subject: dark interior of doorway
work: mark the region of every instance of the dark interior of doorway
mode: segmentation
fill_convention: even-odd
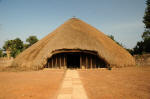
[[[73,69],[80,68],[80,54],[76,53],[70,53],[68,54],[67,55],[67,68]]]

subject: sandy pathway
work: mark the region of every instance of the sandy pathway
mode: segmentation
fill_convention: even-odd
[[[59,93],[57,97],[57,99],[88,99],[88,98],[85,91],[82,83],[79,76],[78,72],[75,70],[67,70],[66,73],[64,80],[62,84],[62,86]]]

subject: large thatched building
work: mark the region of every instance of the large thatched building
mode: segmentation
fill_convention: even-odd
[[[51,33],[33,45],[17,56],[12,65],[15,66],[25,67],[27,68],[38,69],[46,67],[53,68],[95,68],[111,66],[112,67],[122,67],[135,65],[135,61],[133,57],[123,48],[117,44],[106,35],[90,25],[76,18],[71,18],[73,19],[70,19],[55,30]]]

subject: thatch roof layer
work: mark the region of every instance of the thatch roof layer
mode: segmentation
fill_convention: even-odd
[[[98,55],[102,58],[108,63],[112,66],[121,67],[129,66],[131,65],[135,65],[135,61],[133,57],[123,48],[117,44],[106,35],[100,31],[88,24],[76,18],[71,18],[73,19],[70,19],[55,30],[39,41],[33,45],[17,56],[13,63],[14,67],[15,66],[27,67],[35,69],[43,68],[46,63],[47,59],[48,58],[52,56],[52,52],[59,49],[74,49],[89,50],[98,52]]]

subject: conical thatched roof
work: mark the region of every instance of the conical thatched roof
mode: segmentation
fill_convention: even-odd
[[[77,49],[86,50],[97,51],[99,56],[112,66],[122,67],[126,66],[135,65],[135,61],[134,59],[125,49],[118,45],[106,35],[100,31],[88,24],[76,18],[71,18],[73,19],[70,19],[55,30],[42,39],[20,54],[16,57],[13,63],[14,66],[28,67],[31,68],[43,68],[46,63],[47,59],[48,58],[52,56],[52,51],[54,51],[60,49]]]

